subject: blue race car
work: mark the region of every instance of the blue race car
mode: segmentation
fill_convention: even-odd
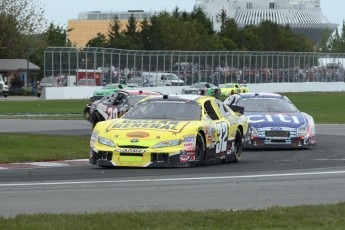
[[[316,130],[314,121],[312,116],[297,109],[288,98],[280,94],[268,93],[241,93],[239,94],[231,95],[223,102],[235,111],[237,107],[244,108],[244,114],[248,117],[252,130],[251,139],[250,143],[244,148],[309,148],[316,145]]]

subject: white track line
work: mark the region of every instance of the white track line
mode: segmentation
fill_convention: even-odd
[[[198,181],[202,180],[235,179],[258,178],[288,177],[305,176],[322,175],[341,174],[345,174],[345,171],[331,171],[327,172],[321,172],[299,173],[273,174],[256,175],[234,176],[230,176],[208,177],[203,177],[181,178],[177,178],[155,179],[129,180],[117,180],[113,181],[109,180],[103,181],[83,181],[61,182],[54,182],[32,183],[22,183],[4,184],[0,184],[0,187],[9,187],[28,186],[32,186],[55,185],[67,185],[90,184],[104,184],[127,183],[150,182],[156,182],[179,181],[189,181],[198,180]]]

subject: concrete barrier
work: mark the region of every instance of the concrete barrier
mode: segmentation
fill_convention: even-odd
[[[304,82],[302,83],[274,83],[252,84],[247,84],[251,92],[269,92],[273,93],[292,92],[338,92],[345,91],[345,82]],[[86,86],[81,86],[77,87],[45,87],[43,92],[41,96],[42,99],[52,100],[59,99],[88,99],[92,96],[94,91],[103,87],[97,87]],[[181,94],[182,89],[189,86],[170,86],[168,87],[150,87],[134,88],[137,89],[155,91],[165,94]]]

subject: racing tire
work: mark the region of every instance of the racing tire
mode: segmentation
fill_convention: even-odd
[[[200,133],[198,133],[196,138],[195,153],[195,159],[196,165],[198,165],[204,160],[205,154],[205,143],[204,139]]]
[[[103,120],[101,118],[100,120],[100,115],[97,111],[93,114],[92,121],[92,128],[95,128],[96,124],[101,121]]]
[[[237,130],[236,133],[235,141],[234,145],[235,145],[234,147],[233,162],[236,163],[240,161],[241,155],[243,151],[242,135],[240,130]]]
[[[91,117],[90,110],[91,109],[85,109],[84,112],[84,119],[88,121],[90,120],[90,115]]]

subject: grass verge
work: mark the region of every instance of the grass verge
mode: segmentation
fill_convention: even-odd
[[[89,147],[89,136],[68,136],[43,135],[29,134],[14,134],[0,133],[0,144],[1,148],[0,155],[0,163],[14,163],[23,162],[42,161],[46,161],[76,159],[83,159],[88,157]]]
[[[345,203],[333,205],[302,206],[283,208],[276,207],[263,210],[220,211],[219,210],[205,211],[182,211],[150,212],[126,212],[106,213],[84,214],[49,214],[27,215],[19,215],[13,218],[8,218],[0,217],[0,225],[4,229],[75,229],[76,227],[80,229],[139,229],[178,229],[233,229],[240,230],[253,229],[257,230],[264,229],[292,229],[290,230],[300,229],[327,230],[344,229],[345,223],[345,219],[343,215],[345,211]]]
[[[83,112],[85,107],[89,100],[85,99],[80,100],[48,100],[26,101],[0,101],[0,118],[27,119],[83,119]]]
[[[302,111],[312,115],[316,123],[331,124],[345,124],[345,92],[309,92],[307,93],[285,93],[284,95],[288,97],[300,111]]]

